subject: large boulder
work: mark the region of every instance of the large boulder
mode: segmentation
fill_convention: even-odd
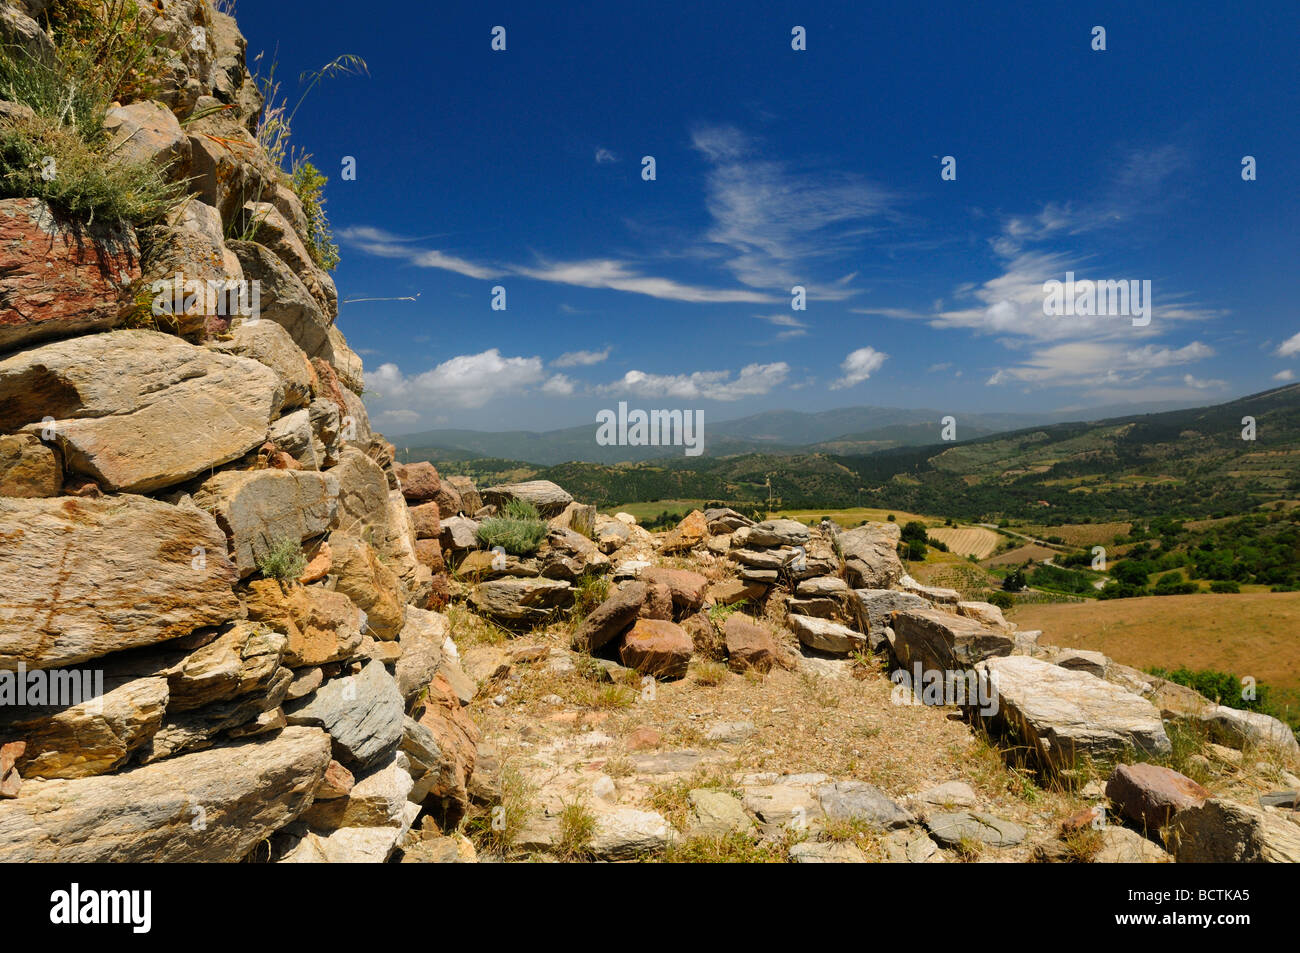
[[[1010,655],[1015,644],[1014,637],[1004,631],[985,626],[974,620],[936,609],[906,609],[892,614],[892,625],[895,636],[893,643],[894,654],[904,668],[911,670],[918,664],[925,670],[949,671],[970,668],[988,658]]]
[[[733,670],[740,671],[751,669],[765,673],[774,667],[786,667],[785,652],[773,632],[766,627],[737,612],[728,617],[723,627],[723,632],[729,665]]]
[[[891,627],[893,613],[900,610],[925,610],[930,608],[930,604],[920,596],[891,589],[859,589],[853,591],[860,630],[865,634],[872,651],[880,651],[887,643],[886,629]]]
[[[171,486],[238,458],[265,441],[270,421],[278,414],[284,395],[277,374],[257,361],[216,353],[159,332],[126,330],[81,337],[30,348],[0,361],[0,430],[47,431],[59,445],[68,469],[96,479],[105,490],[143,492]]]
[[[274,548],[290,543],[298,546],[303,540],[323,534],[335,518],[340,483],[332,473],[267,469],[247,471],[222,471],[202,483],[193,494],[195,504],[213,514],[227,534],[240,576],[248,576],[259,569],[259,564]]]
[[[807,544],[810,538],[809,527],[795,520],[787,519],[773,519],[750,526],[746,545],[761,547],[784,546],[802,546]]]
[[[191,146],[177,119],[167,108],[156,102],[143,100],[127,105],[110,108],[105,115],[103,126],[109,137],[107,151],[113,163],[125,165],[152,165],[170,180],[178,181],[186,176],[191,160]]]
[[[651,566],[643,570],[638,578],[648,585],[663,585],[667,587],[671,595],[673,605],[679,613],[687,614],[696,610],[702,606],[709,583],[708,578],[698,573],[687,570]]]
[[[478,612],[506,625],[527,627],[544,624],[552,619],[558,610],[570,607],[574,600],[574,594],[568,582],[541,578],[502,578],[478,584],[470,593],[469,600]]]
[[[370,545],[355,537],[334,533],[331,538],[332,573],[336,576],[335,589],[349,597],[365,614],[368,630],[380,640],[396,639],[406,620],[406,589],[399,577],[379,557]]]
[[[37,341],[110,328],[118,324],[134,304],[134,287],[141,277],[139,250],[132,230],[118,231],[101,226],[81,228],[59,221],[44,201],[33,198],[0,199],[0,353]]]
[[[547,518],[560,514],[573,500],[572,496],[553,482],[542,480],[498,485],[482,489],[481,494],[485,504],[503,507],[509,500],[516,499],[532,503],[538,510],[542,517]]]
[[[436,501],[441,485],[441,481],[437,469],[427,461],[405,464],[395,464],[394,469],[406,500],[413,504],[424,504]]]
[[[262,622],[287,636],[283,658],[284,664],[291,668],[311,667],[348,659],[356,653],[362,642],[361,618],[359,610],[345,594],[316,586],[303,586],[268,579],[253,581],[243,593],[243,601],[250,620]]]
[[[1178,811],[1200,806],[1212,793],[1193,780],[1169,768],[1149,763],[1118,766],[1108,780],[1105,790],[1106,796],[1121,815],[1137,824],[1145,830],[1153,833],[1165,826]]]
[[[98,499],[62,498],[35,500],[0,499],[0,668],[43,668],[70,664],[121,650],[153,644],[188,634],[197,628],[224,623],[239,614],[239,603],[231,588],[238,575],[227,555],[225,538],[213,517],[193,507],[178,507],[142,497],[122,496]]]
[[[209,346],[214,350],[255,360],[275,372],[279,378],[285,395],[284,408],[309,407],[317,377],[307,356],[283,327],[269,320],[242,321],[232,329],[228,338],[212,342]]]
[[[667,620],[639,619],[625,636],[619,652],[623,664],[643,674],[661,678],[678,678],[686,674],[694,648],[694,640],[679,626]]]
[[[220,747],[133,769],[121,774],[82,779],[25,783],[17,799],[0,801],[0,862],[121,863],[238,862],[272,833],[295,820],[309,804],[330,760],[329,736],[315,728],[289,728],[276,735],[235,746]]]
[[[1181,810],[1174,816],[1167,839],[1178,863],[1300,863],[1300,824],[1277,809],[1251,807],[1223,799],[1210,798],[1201,805]]]
[[[846,578],[853,589],[888,589],[900,581],[905,573],[897,552],[902,532],[895,523],[873,523],[840,532],[836,538],[836,547],[844,560]]]
[[[1076,761],[1087,759],[1097,763],[1113,763],[1135,751],[1162,757],[1172,750],[1158,711],[1150,702],[1111,683],[1082,672],[1067,670],[1032,657],[993,657],[975,666],[992,684],[998,708],[993,720],[1012,730],[1020,743],[1030,745],[1044,766],[1069,769]]]

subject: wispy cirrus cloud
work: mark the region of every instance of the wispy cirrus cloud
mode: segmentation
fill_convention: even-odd
[[[615,396],[625,394],[649,398],[703,399],[723,401],[733,401],[766,394],[786,381],[791,370],[785,361],[766,364],[752,364],[744,366],[735,376],[728,370],[708,371],[669,375],[648,373],[638,370],[630,370],[620,379],[598,388],[599,393]]]
[[[592,366],[605,362],[610,356],[612,348],[608,346],[602,350],[581,350],[564,353],[550,363],[554,367],[565,367]]]

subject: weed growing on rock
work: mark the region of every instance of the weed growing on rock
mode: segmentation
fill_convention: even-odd
[[[528,556],[536,553],[550,528],[532,504],[521,500],[511,500],[505,506],[501,514],[483,521],[477,531],[477,538],[488,550],[500,546],[511,556]]]
[[[293,580],[298,578],[306,567],[307,559],[299,542],[292,538],[282,538],[273,542],[265,552],[254,559],[259,570],[265,577],[283,580]]]

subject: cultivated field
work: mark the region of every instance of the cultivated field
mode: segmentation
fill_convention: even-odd
[[[1051,537],[1056,537],[1064,540],[1066,545],[1083,548],[1110,543],[1116,536],[1128,536],[1132,524],[1128,522],[1111,522],[1107,523],[1069,524],[1050,526],[1033,524],[1012,526],[1011,529],[1036,538],[1045,540]]]
[[[1155,666],[1170,668],[1215,669],[1250,677],[1277,690],[1278,700],[1300,705],[1300,593],[1205,594],[1150,597],[1084,603],[1019,606],[1009,611],[1008,618],[1024,629],[1042,629],[1045,644],[1098,650],[1120,662],[1140,668]]]
[[[917,521],[930,525],[941,525],[944,519],[898,510],[860,507],[847,509],[799,510],[783,510],[771,513],[770,518],[791,518],[810,525],[815,524],[825,516],[844,527],[855,527],[864,521],[879,522],[886,522],[891,514],[900,526],[910,521]]]
[[[1002,537],[994,531],[980,527],[963,527],[957,528],[941,527],[929,530],[929,536],[947,545],[950,551],[962,556],[974,555],[978,559],[984,559],[991,555],[997,547]]]

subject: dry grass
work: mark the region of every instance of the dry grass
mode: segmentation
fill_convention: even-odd
[[[963,527],[959,528],[939,527],[928,531],[929,536],[947,545],[950,551],[961,556],[973,555],[978,559],[985,559],[993,553],[1003,538],[992,530],[980,527]]]

